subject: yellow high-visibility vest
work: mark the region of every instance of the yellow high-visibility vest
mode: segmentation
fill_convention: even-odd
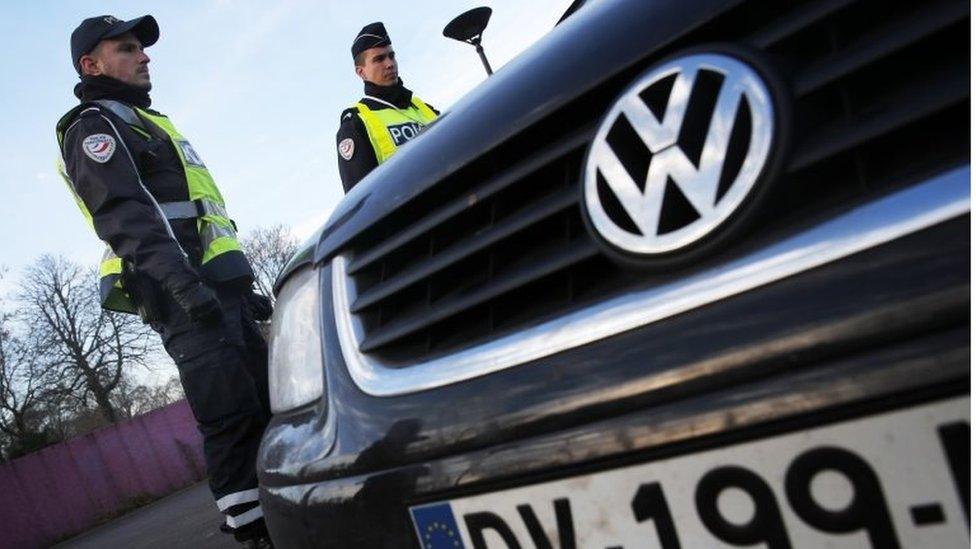
[[[421,129],[437,118],[436,113],[414,94],[411,100],[411,106],[405,109],[400,109],[391,105],[385,108],[373,110],[360,101],[355,106],[364,124],[379,165],[391,157],[399,147],[419,134]]]
[[[166,116],[154,113],[116,101],[98,99],[97,103],[119,116],[134,131],[148,138],[152,135],[163,137],[171,144],[181,162],[186,180],[189,201],[156,203],[168,225],[170,219],[184,219],[195,218],[203,252],[201,266],[204,276],[212,280],[222,281],[240,276],[239,268],[234,268],[235,272],[227,272],[228,266],[246,263],[233,223],[227,213],[224,200],[211,175],[192,147]],[[122,261],[107,244],[99,268],[101,304],[104,309],[135,314],[138,310],[124,286]],[[63,159],[58,158],[58,171],[68,186],[88,224],[94,229],[91,213],[76,192],[64,166]],[[58,124],[57,135],[59,146],[63,149],[64,133],[80,109],[72,109]]]

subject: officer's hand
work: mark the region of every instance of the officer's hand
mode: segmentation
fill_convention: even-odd
[[[265,321],[271,318],[273,311],[273,306],[270,298],[262,294],[252,291],[245,295],[246,303],[254,320],[259,321]]]
[[[212,324],[218,322],[222,316],[220,303],[214,291],[199,281],[173,293],[173,298],[192,320]]]

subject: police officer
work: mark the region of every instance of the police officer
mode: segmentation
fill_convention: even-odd
[[[351,48],[356,74],[364,81],[365,97],[342,113],[336,138],[339,157],[339,171],[344,189],[347,193],[364,176],[395,153],[400,146],[417,136],[423,128],[435,119],[439,113],[406,88],[399,77],[396,57],[384,25],[379,21],[364,27],[354,40]]]
[[[221,194],[201,158],[168,117],[150,108],[148,57],[143,51],[160,37],[157,22],[149,15],[126,22],[107,15],[86,19],[71,33],[71,60],[82,81],[73,90],[81,103],[63,116],[56,126],[62,157],[62,174],[87,220],[107,246],[100,268],[100,293],[104,309],[141,314],[161,336],[166,349],[178,367],[184,391],[204,439],[204,450],[211,491],[227,522],[220,529],[231,532],[247,547],[270,547],[258,498],[255,462],[260,439],[269,418],[266,345],[254,321],[270,317],[270,303],[250,292],[253,272],[241,248]]]

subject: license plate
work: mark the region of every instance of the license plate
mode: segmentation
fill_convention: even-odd
[[[421,547],[428,549],[486,548],[605,549],[731,547],[879,547],[969,547],[969,396],[663,460],[496,492],[412,507],[410,511]]]

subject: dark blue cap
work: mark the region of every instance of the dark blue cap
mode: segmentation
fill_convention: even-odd
[[[144,47],[151,46],[159,39],[159,28],[157,22],[152,16],[148,15],[128,21],[123,21],[113,16],[105,15],[85,19],[71,34],[71,47],[72,63],[79,75],[81,74],[80,57],[91,52],[101,40],[116,37],[131,31]]]
[[[360,53],[371,48],[390,45],[391,41],[382,22],[375,22],[365,26],[358,34],[353,43],[351,48],[353,59]]]

